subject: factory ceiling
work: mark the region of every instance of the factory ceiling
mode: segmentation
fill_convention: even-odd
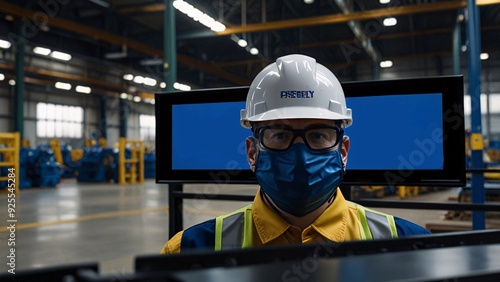
[[[453,52],[453,34],[458,24],[461,36],[460,45],[466,45],[466,27],[464,17],[467,1],[445,0],[392,0],[383,5],[377,0],[316,0],[309,4],[302,0],[286,1],[242,0],[185,0],[191,5],[224,25],[226,30],[215,32],[184,14],[179,9],[175,11],[176,50],[177,62],[177,81],[190,85],[194,88],[205,88],[248,85],[256,74],[266,65],[283,55],[293,53],[302,53],[312,56],[336,73],[356,79],[353,66],[363,64],[370,69],[385,60],[419,60],[436,57],[451,60]],[[151,0],[78,0],[0,1],[0,39],[15,41],[24,38],[27,46],[43,46],[69,53],[74,57],[93,62],[86,71],[88,75],[71,77],[62,70],[31,69],[32,81],[43,80],[52,76],[85,81],[107,90],[120,92],[121,84],[111,81],[103,81],[98,77],[92,77],[93,68],[97,74],[105,69],[120,75],[122,69],[135,70],[161,80],[164,76],[163,60],[168,48],[164,48],[165,20],[165,1]],[[500,0],[476,0],[479,7],[482,52],[488,52],[493,60],[500,61]],[[0,70],[13,71],[15,62],[3,56],[0,60]],[[384,20],[388,18],[395,18],[398,23],[393,26],[384,26]],[[244,39],[248,44],[244,48],[238,45],[238,39]],[[258,54],[250,54],[252,48],[258,49]]]

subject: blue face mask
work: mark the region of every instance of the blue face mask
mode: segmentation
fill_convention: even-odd
[[[260,151],[258,157],[256,165],[256,175],[258,182],[262,189],[281,210],[296,216],[303,216],[317,209],[331,197],[340,183],[344,173],[340,149],[326,152],[316,152],[310,149],[304,143],[295,143],[288,150],[283,152],[265,151]]]

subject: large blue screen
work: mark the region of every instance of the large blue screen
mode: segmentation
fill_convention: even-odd
[[[394,95],[347,98],[347,104],[353,113],[353,124],[345,130],[351,141],[347,166],[347,170],[374,170],[411,168],[416,169],[442,169],[444,160],[443,152],[442,103],[441,93],[431,94]],[[172,170],[240,170],[249,168],[245,151],[245,138],[251,135],[251,131],[240,126],[240,110],[245,107],[245,102],[226,102],[222,103],[186,104],[172,105]]]

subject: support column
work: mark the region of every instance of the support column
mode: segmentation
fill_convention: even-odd
[[[164,73],[163,78],[166,84],[166,91],[175,91],[173,85],[176,81],[177,77],[176,50],[176,43],[175,20],[175,9],[173,6],[173,0],[165,0],[164,21]]]
[[[483,157],[483,150],[484,148],[482,135],[481,108],[480,100],[481,90],[481,71],[480,52],[481,48],[480,43],[481,38],[479,16],[479,11],[475,0],[468,0],[467,13],[466,17],[467,21],[467,35],[469,44],[468,49],[468,77],[469,83],[468,91],[471,98],[471,154],[472,168],[479,169],[484,168]],[[484,174],[479,173],[472,173],[471,179],[472,197],[472,203],[477,204],[484,204],[485,200],[484,179]],[[474,230],[485,229],[485,215],[484,211],[472,211],[472,226]]]
[[[462,32],[461,25],[461,20],[459,19],[462,15],[462,12],[459,12],[457,16],[457,17],[454,28],[452,38],[453,36],[453,48],[452,46],[453,54],[453,74],[455,75],[459,75],[461,71],[460,69],[461,63],[460,57],[461,53],[461,30]]]
[[[119,127],[119,131],[120,137],[127,138],[128,121],[129,113],[128,100],[126,99],[120,99],[119,106],[119,118],[120,122]]]
[[[375,80],[379,80],[380,78],[380,60],[376,60],[372,62],[372,79]]]
[[[15,81],[16,83],[14,89],[14,101],[15,105],[14,108],[15,124],[14,131],[20,132],[20,138],[23,139],[24,137],[24,106],[25,86],[24,82],[25,74],[24,69],[25,47],[25,38],[20,36],[14,47],[15,49]],[[19,23],[19,32],[21,29],[22,25]],[[20,31],[18,34],[22,34]]]
[[[100,108],[100,120],[99,125],[101,133],[101,138],[103,138],[107,139],[107,113],[106,109],[107,105],[107,100],[105,96],[103,95],[99,98],[101,99]]]

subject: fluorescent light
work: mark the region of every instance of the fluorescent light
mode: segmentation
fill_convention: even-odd
[[[56,88],[66,90],[70,90],[71,88],[71,84],[62,82],[56,82],[55,85]]]
[[[37,54],[46,56],[50,54],[51,52],[51,50],[47,48],[42,47],[38,47],[38,46],[33,49],[33,52]]]
[[[11,43],[8,41],[0,39],[0,48],[7,49],[11,47]]]
[[[160,88],[162,88],[162,89],[166,87],[166,83],[165,82],[161,82],[160,84]]]
[[[16,83],[14,79],[10,79],[9,81],[9,85],[14,86]]]
[[[174,8],[175,8],[188,16],[194,20],[199,22],[214,31],[221,31],[225,30],[225,25],[217,21],[210,16],[204,13],[196,8],[192,5],[182,0],[175,0],[173,3]]]
[[[390,3],[390,0],[379,0],[379,3],[382,4],[386,4]]]
[[[138,96],[134,96],[133,99],[134,102],[140,102],[141,100],[142,99]]]
[[[304,0],[305,5],[306,4],[310,4],[314,3],[314,0]]]
[[[385,60],[387,61],[381,61],[380,63],[380,67],[383,68],[388,68],[393,66],[393,62],[389,60]]]
[[[0,81],[3,81],[5,79],[5,75],[0,73]]]
[[[91,92],[91,88],[89,87],[83,86],[77,85],[79,86],[76,86],[75,90],[80,93],[84,93],[89,94]]]
[[[489,54],[487,53],[481,53],[480,55],[480,59],[483,60],[487,60],[489,58]]]
[[[253,55],[255,55],[259,54],[259,50],[256,48],[254,47],[250,49],[250,53]]]
[[[155,58],[153,59],[144,59],[139,62],[140,65],[144,66],[161,65],[163,64],[163,59],[159,58]]]
[[[128,94],[126,93],[121,93],[120,95],[120,99],[127,99],[128,98]]]
[[[147,77],[145,78],[144,79],[143,85],[144,84],[150,86],[154,86],[158,83],[157,82],[156,80],[152,78]]]
[[[151,99],[150,103],[153,104],[155,104],[155,99]]]
[[[65,53],[57,51],[53,51],[50,55],[52,57],[56,59],[62,60],[64,61],[68,61],[72,58],[70,54]]]
[[[237,42],[240,47],[246,47],[248,45],[247,41],[243,39],[239,39],[238,42]]]
[[[140,76],[135,76],[133,80],[133,82],[140,84],[144,83],[144,79],[145,81],[144,77]]]
[[[397,23],[397,19],[393,17],[389,17],[391,18],[385,18],[383,22],[384,26],[395,26]]]
[[[211,30],[215,31],[216,32],[220,32],[225,30],[226,29],[225,25],[217,21],[215,21],[215,23],[211,26]]]
[[[124,74],[123,77],[124,80],[130,81],[135,77],[131,74]]]
[[[173,86],[174,86],[174,88],[179,90],[186,91],[192,90],[190,89],[192,88],[188,85],[183,84],[176,82],[175,82]]]

